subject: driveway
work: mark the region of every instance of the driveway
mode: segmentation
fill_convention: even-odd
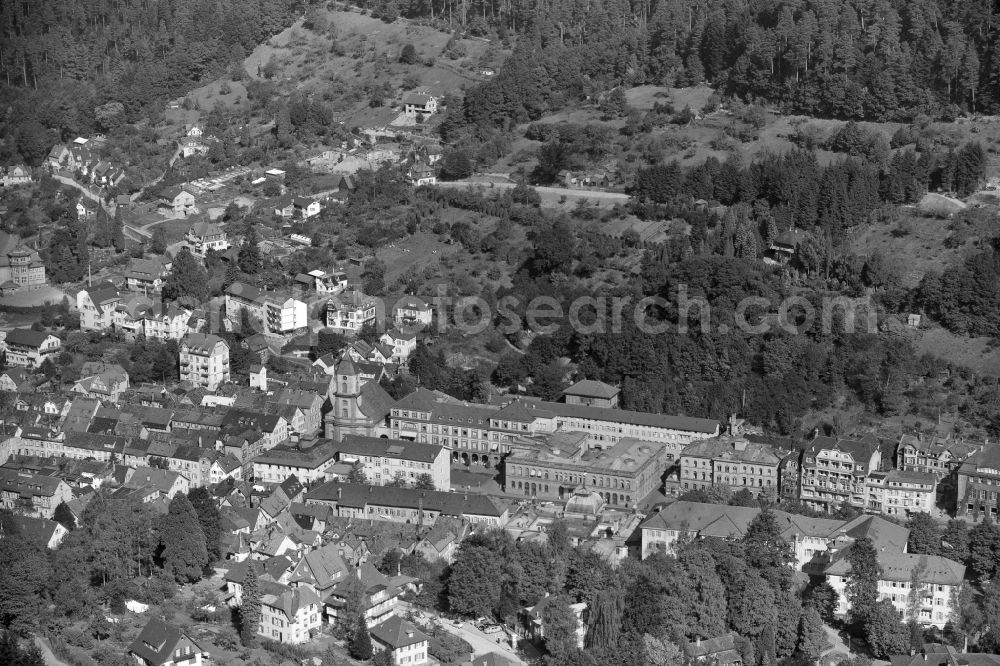
[[[497,636],[501,636],[501,642],[505,634],[487,635],[480,631],[470,622],[464,622],[462,627],[455,627],[448,618],[440,616],[437,612],[419,608],[414,608],[406,602],[398,602],[402,610],[414,610],[439,621],[440,625],[448,632],[463,639],[471,645],[475,656],[479,656],[492,652],[497,652],[519,664],[525,663],[517,653],[505,642],[497,643]]]

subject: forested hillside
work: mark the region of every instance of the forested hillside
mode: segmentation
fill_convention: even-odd
[[[289,24],[301,7],[299,0],[25,0],[0,3],[0,83],[8,86],[3,96],[21,103],[6,120],[36,119],[45,129],[56,128],[67,134],[102,128],[99,123],[122,113],[133,117],[146,104],[186,92],[197,80],[232,63],[239,63],[259,43]],[[17,136],[23,157],[36,159],[41,143],[35,124],[20,123]]]
[[[904,120],[919,114],[948,118],[962,109],[993,112],[1000,106],[1000,89],[995,85],[1000,62],[991,0],[702,0],[602,0],[587,2],[540,0],[474,0],[457,7],[449,0],[416,0],[401,7],[405,15],[466,16],[470,31],[485,31],[489,23],[501,33],[514,29],[524,37],[501,75],[468,97],[465,119],[481,125],[532,119],[545,111],[616,86],[649,83],[684,86],[706,80],[729,94],[773,100],[790,112],[855,119]]]

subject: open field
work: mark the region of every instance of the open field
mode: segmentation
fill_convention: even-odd
[[[306,30],[301,20],[255,49],[243,63],[247,73],[254,78],[261,76],[268,63],[276,65],[278,70],[273,80],[289,85],[291,89],[314,92],[329,90],[332,82],[356,82],[389,81],[395,87],[401,87],[406,80],[439,96],[485,79],[478,72],[480,65],[498,66],[504,55],[486,40],[470,39],[458,40],[465,56],[453,60],[443,54],[451,35],[436,29],[416,24],[401,18],[390,24],[357,11],[324,11],[320,12],[328,25]],[[399,63],[399,56],[405,44],[413,44],[418,56],[418,62],[410,65]],[[366,98],[359,107],[368,107]]]
[[[378,250],[375,256],[386,263],[386,283],[390,284],[411,269],[418,271],[437,261],[446,254],[452,254],[462,251],[460,246],[456,244],[447,244],[443,242],[434,234],[423,232],[418,233],[404,240]]]
[[[22,289],[15,293],[4,297],[0,297],[0,305],[15,306],[21,307],[30,306],[40,306],[48,302],[54,305],[61,303],[63,299],[69,297],[63,291],[51,285],[48,285],[37,289]],[[18,318],[14,315],[7,315],[7,317],[14,318]],[[70,297],[72,303],[75,300]]]
[[[851,242],[851,251],[860,256],[868,256],[877,251],[890,258],[900,262],[903,273],[903,282],[906,287],[914,288],[928,271],[940,271],[962,258],[966,252],[961,248],[946,249],[944,242],[950,233],[947,220],[922,216],[913,208],[903,209],[898,222],[887,224],[869,225],[861,227]]]
[[[971,338],[956,335],[938,326],[922,328],[914,341],[919,354],[929,353],[960,366],[968,367],[979,373],[1000,376],[1000,351],[990,347],[992,338],[984,337]]]

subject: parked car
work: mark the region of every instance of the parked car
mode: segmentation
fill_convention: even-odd
[[[464,626],[464,622],[463,621],[459,619],[454,619],[456,620],[452,620],[451,624],[457,628],[460,628]]]
[[[485,634],[489,635],[501,632],[503,628],[497,624],[486,624],[481,627],[481,631]]]

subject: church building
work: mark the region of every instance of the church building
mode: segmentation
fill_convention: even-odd
[[[345,352],[335,367],[330,397],[332,408],[326,415],[324,421],[325,437],[340,442],[345,435],[359,435],[373,437],[386,436],[387,417],[394,403],[390,395],[374,380],[363,380],[357,366]]]

